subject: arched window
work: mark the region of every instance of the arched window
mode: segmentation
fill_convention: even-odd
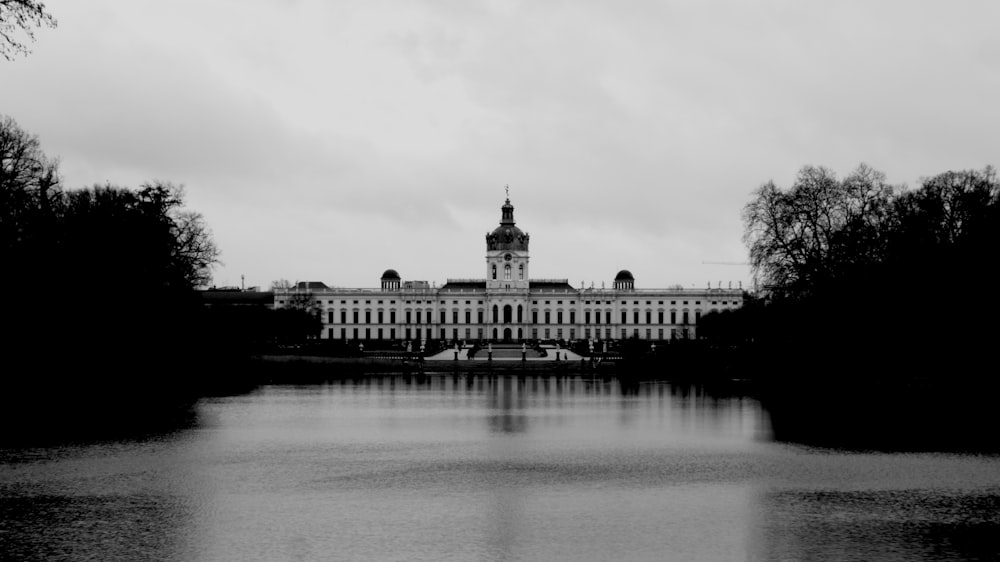
[[[504,270],[504,280],[507,281],[511,280],[511,266],[509,265],[505,265]]]

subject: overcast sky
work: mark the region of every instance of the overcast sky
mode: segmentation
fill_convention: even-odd
[[[214,284],[268,287],[274,279],[317,280],[340,287],[374,287],[385,268],[397,268],[404,280],[486,277],[484,235],[498,225],[507,183],[518,226],[531,234],[531,277],[610,285],[618,269],[630,269],[639,288],[750,284],[749,267],[703,262],[747,262],[740,212],[755,188],[770,179],[786,187],[804,164],[825,165],[842,177],[863,161],[886,173],[890,182],[916,186],[922,176],[1000,164],[1000,2],[861,2],[529,1],[133,0],[45,1],[59,28],[39,30],[31,55],[0,64],[0,111],[40,138],[45,153],[59,157],[66,187],[108,183],[133,187],[152,179],[184,184],[189,207],[203,214],[223,255]]]

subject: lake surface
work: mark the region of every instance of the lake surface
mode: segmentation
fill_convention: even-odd
[[[624,386],[613,380],[590,380],[576,377],[386,376],[311,386],[268,386],[247,395],[203,400],[191,426],[146,438],[0,451],[0,549],[3,559],[30,560],[708,560],[993,560],[1000,556],[1000,462],[996,456],[868,453],[816,449],[771,441],[767,413],[753,397],[714,395],[696,387],[655,383]]]

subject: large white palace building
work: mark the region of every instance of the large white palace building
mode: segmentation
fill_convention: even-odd
[[[694,337],[701,315],[742,306],[744,290],[729,288],[682,289],[636,289],[633,275],[625,269],[617,273],[611,288],[573,288],[566,279],[532,279],[529,275],[529,235],[516,226],[509,197],[504,203],[499,226],[486,236],[486,277],[481,279],[450,279],[438,288],[425,281],[404,281],[394,269],[384,271],[379,288],[333,288],[319,282],[302,282],[288,289],[275,289],[274,308],[303,306],[321,315],[324,339],[359,340],[399,340],[418,341],[432,339],[478,341],[563,340],[608,340],[632,338],[659,340]]]

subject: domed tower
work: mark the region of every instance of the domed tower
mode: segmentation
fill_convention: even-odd
[[[401,279],[398,273],[393,269],[388,269],[382,274],[381,281],[381,286],[382,290],[400,290]]]
[[[619,290],[634,290],[634,278],[631,272],[627,270],[620,270],[616,276],[614,282],[614,289]]]
[[[528,251],[529,235],[516,226],[513,215],[514,208],[508,197],[502,207],[502,215],[500,224],[493,232],[486,235],[487,251],[486,261],[487,261],[486,283],[488,289],[527,289],[529,281],[528,267],[529,257]]]

